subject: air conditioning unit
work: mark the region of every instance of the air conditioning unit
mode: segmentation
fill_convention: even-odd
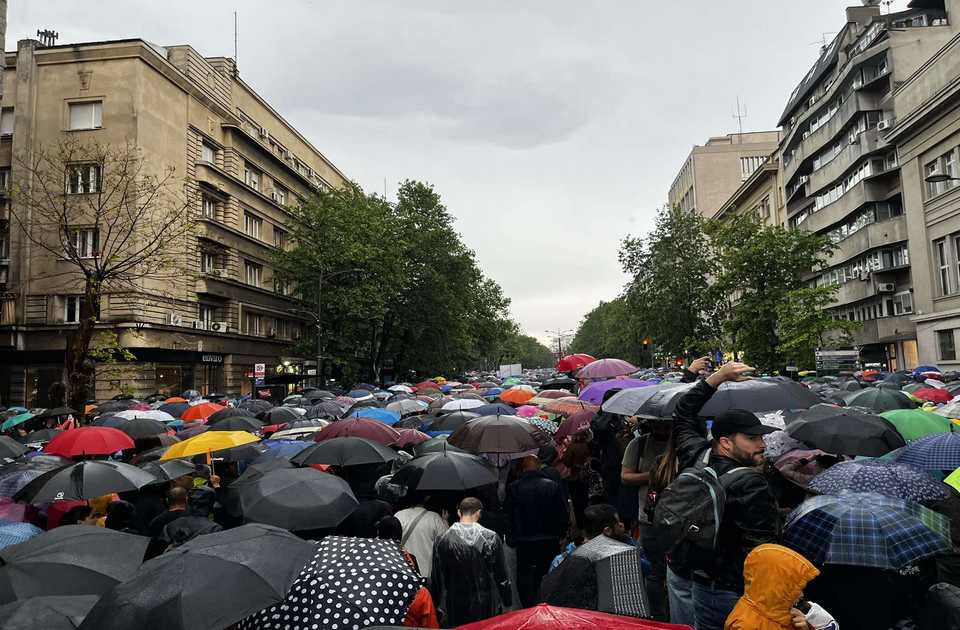
[[[207,328],[207,324],[205,321],[201,320],[193,320],[192,325],[194,329],[206,330]]]
[[[806,184],[809,180],[809,176],[807,175],[803,175],[798,178],[797,182],[797,186],[801,186]]]
[[[877,283],[877,291],[883,293],[891,293],[895,292],[896,287],[895,283],[889,282],[883,283]]]
[[[893,125],[893,121],[888,119],[882,119],[877,124],[877,129],[880,131],[884,131],[890,129]]]
[[[171,326],[182,326],[182,316],[179,314],[170,312],[168,321]]]
[[[224,333],[228,332],[229,327],[227,322],[210,322],[208,329],[213,332]]]

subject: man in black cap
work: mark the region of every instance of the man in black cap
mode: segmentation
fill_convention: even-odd
[[[714,418],[711,431],[712,439],[708,439],[705,420],[698,413],[723,382],[745,380],[754,369],[742,363],[732,362],[726,364],[707,378],[699,381],[678,401],[674,414],[674,438],[680,470],[705,463],[717,473],[726,492],[726,503],[719,529],[716,548],[710,559],[684,567],[675,558],[670,569],[692,573],[693,603],[698,630],[722,630],[726,619],[743,592],[743,567],[746,556],[758,545],[777,542],[778,530],[778,513],[775,498],[760,468],[763,463],[764,447],[763,436],[776,430],[761,423],[755,414],[745,410],[731,409]],[[725,479],[724,474],[732,471],[731,475]]]

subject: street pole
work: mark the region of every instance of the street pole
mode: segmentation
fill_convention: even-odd
[[[323,376],[324,371],[322,363],[323,353],[323,340],[322,317],[322,291],[323,275],[321,272],[318,276],[317,316],[317,364],[316,368],[317,374],[317,384],[318,388],[324,388],[325,384]]]

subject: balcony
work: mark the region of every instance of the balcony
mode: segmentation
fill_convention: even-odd
[[[914,323],[910,321],[910,315],[900,315],[902,316],[885,317],[864,322],[859,330],[854,331],[852,335],[855,344],[860,346],[879,343],[887,343],[899,340],[914,338],[916,334],[916,328]]]
[[[849,260],[865,252],[882,246],[894,244],[908,239],[906,220],[905,216],[901,216],[871,224],[863,228],[839,242],[829,261],[829,265],[836,265]]]
[[[809,216],[801,226],[810,231],[820,232],[843,220],[855,210],[869,202],[886,200],[899,191],[899,181],[895,186],[874,177],[863,179],[856,184],[837,200]]]
[[[847,146],[827,164],[810,174],[809,190],[812,195],[833,183],[842,176],[848,168],[862,158],[876,152],[886,144],[880,139],[878,129],[872,128],[858,135],[856,142]]]

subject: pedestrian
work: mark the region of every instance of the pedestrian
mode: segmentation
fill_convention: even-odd
[[[417,592],[407,611],[403,626],[422,628],[439,628],[435,606],[429,590],[422,585]],[[419,572],[416,560],[402,547],[402,527],[399,520],[394,516],[386,516],[376,523],[377,538],[385,540],[392,540],[398,543],[401,552],[408,563],[415,572]]]
[[[700,411],[723,382],[744,380],[754,369],[742,363],[729,362],[705,379],[700,380],[678,400],[674,415],[674,438],[680,470],[705,466],[713,469],[725,491],[726,501],[714,549],[708,552],[693,554],[679,561],[692,571],[694,608],[698,630],[722,630],[725,621],[743,593],[743,568],[746,557],[753,548],[765,543],[776,543],[778,534],[778,510],[774,496],[767,481],[758,468],[764,464],[764,435],[777,430],[762,424],[757,416],[749,411],[732,409],[717,416],[713,422],[711,439],[707,439],[705,423],[699,417]]]
[[[501,540],[496,533],[478,524],[483,506],[479,499],[468,497],[460,502],[458,508],[459,521],[455,523],[437,540],[433,554],[433,566],[431,574],[431,588],[436,602],[443,614],[444,626],[451,627],[461,625],[495,616],[512,603],[511,588],[507,573]]]
[[[187,509],[184,515],[168,523],[163,529],[159,538],[164,543],[164,547],[177,547],[200,535],[222,531],[222,526],[212,520],[214,505],[216,501],[216,490],[206,486],[200,486],[187,491]]]
[[[519,477],[508,486],[505,508],[509,518],[507,533],[507,544],[516,549],[517,561],[517,588],[522,607],[529,607],[535,604],[541,581],[548,571],[551,561],[560,549],[560,541],[567,529],[568,514],[567,505],[560,485],[543,471],[539,459],[533,455],[522,458]]]
[[[112,502],[107,506],[105,528],[138,535],[142,533],[136,528],[136,509],[134,505],[127,501],[120,500]]]
[[[416,560],[421,575],[425,578],[430,579],[433,562],[433,549],[437,540],[449,527],[445,519],[435,511],[428,509],[426,505],[429,501],[428,497],[422,502],[412,507],[398,511],[395,515],[402,527],[402,535],[401,544]]]
[[[167,490],[167,509],[150,521],[146,534],[152,538],[147,551],[146,558],[152,558],[162,553],[166,545],[161,539],[161,535],[164,529],[168,524],[185,515],[187,510],[187,491],[182,486],[176,485]]]

